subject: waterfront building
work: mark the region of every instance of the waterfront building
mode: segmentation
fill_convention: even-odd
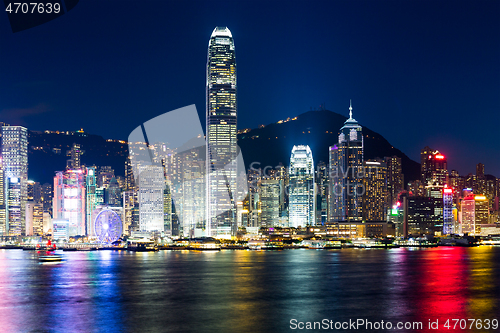
[[[417,236],[428,235],[433,236],[442,234],[442,211],[443,203],[442,198],[422,197],[413,196],[411,197],[404,197],[404,201],[403,205],[404,209],[405,236]],[[439,215],[439,209],[441,212]]]
[[[444,187],[442,196],[443,198],[443,234],[445,235],[454,234],[454,229],[453,206],[453,188]]]
[[[206,229],[205,225],[206,207],[205,199],[206,187],[206,179],[205,175],[206,167],[204,157],[204,152],[194,149],[177,154],[177,162],[180,168],[180,173],[178,174],[179,182],[177,187],[180,191],[180,195],[175,196],[174,203],[178,206],[177,215],[181,224],[180,226],[183,237],[195,237],[195,229],[197,235],[204,235],[202,230]]]
[[[97,187],[96,176],[96,169],[93,167],[87,167],[86,170],[86,234],[90,235],[92,220],[91,215],[93,211],[98,204],[96,191]]]
[[[279,225],[280,213],[280,181],[277,179],[262,179],[259,184],[260,200],[260,227],[275,227]]]
[[[134,208],[137,201],[137,192],[129,190],[131,191],[126,191],[122,192],[123,200],[122,198],[123,204],[123,213],[122,220],[124,225],[123,230],[124,234],[130,235],[132,231],[137,231],[138,225],[133,224]]]
[[[385,221],[387,212],[387,166],[384,160],[377,159],[375,160],[369,160],[364,162],[364,170],[363,187],[364,191],[363,196],[363,221]]]
[[[139,179],[138,183],[139,187],[138,192],[139,214],[139,230],[148,232],[157,231],[163,231],[164,227],[164,213],[163,200],[165,181],[163,167],[160,165],[141,165],[139,168]]]
[[[6,200],[5,195],[4,178],[3,165],[1,155],[0,156],[0,236],[3,236],[6,231]],[[1,126],[0,128],[0,133],[1,133]],[[0,134],[0,138],[1,138],[1,134]]]
[[[31,235],[39,236],[43,235],[43,204],[39,202],[31,201],[27,201],[26,206],[26,236],[33,236]]]
[[[52,218],[49,212],[45,211],[43,213],[43,233],[44,235],[48,234],[52,234],[52,228],[53,230],[52,222]]]
[[[25,218],[27,195],[28,167],[28,133],[27,128],[20,126],[2,126],[2,158],[5,192],[4,190],[5,200],[5,228],[4,233],[13,236],[25,235]]]
[[[172,205],[173,205],[171,193],[170,189],[170,185],[169,181],[165,179],[165,186],[163,196],[163,201],[164,227],[164,231],[167,236],[171,236],[172,234]],[[202,197],[203,195],[206,192],[202,192]]]
[[[87,235],[86,214],[85,176],[82,169],[76,170],[67,170],[63,172],[56,172],[54,179],[53,217],[56,220],[68,220],[68,230],[69,236],[82,236]]]
[[[330,198],[331,214],[329,222],[342,221],[362,221],[363,175],[363,141],[362,128],[352,116],[352,103],[349,108],[349,117],[344,124],[340,131],[337,145],[330,147]]]
[[[207,161],[206,165],[207,189],[207,222],[206,229],[208,236],[228,236],[236,234],[236,204],[234,196],[236,192],[237,166],[236,162],[237,156],[237,90],[235,48],[234,41],[230,30],[226,27],[216,27],[211,35],[208,48],[206,91],[206,133]]]
[[[397,203],[399,194],[404,190],[404,176],[402,172],[402,165],[401,158],[396,156],[390,157],[385,157],[385,161],[387,166],[387,207],[391,207]]]
[[[327,221],[328,206],[329,176],[328,177],[329,171],[328,165],[322,161],[317,165],[316,172],[317,195],[316,198],[316,225],[324,225]]]
[[[462,233],[472,235],[479,235],[481,231],[481,224],[488,224],[489,214],[489,206],[487,198],[483,195],[475,195],[471,193],[461,201],[461,228]]]
[[[301,145],[293,147],[290,160],[289,179],[289,226],[296,228],[300,226],[304,227],[308,225],[315,225],[315,196],[314,165],[312,152],[309,146]]]

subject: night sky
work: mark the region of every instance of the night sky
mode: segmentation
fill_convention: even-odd
[[[238,72],[238,128],[251,128],[285,119],[324,105],[329,110],[348,115],[349,99],[352,99],[354,117],[362,124],[381,134],[410,157],[419,162],[420,149],[427,145],[439,150],[448,157],[448,168],[457,170],[462,174],[473,172],[478,161],[485,164],[486,171],[500,178],[500,1],[194,1],[132,1],[120,0],[92,1],[84,0],[63,16],[40,26],[13,34],[6,14],[0,14],[0,121],[25,126],[32,130],[83,130],[106,138],[126,139],[131,131],[142,123],[162,113],[195,103],[204,124],[206,63],[208,40],[215,26],[228,26],[235,40]]]

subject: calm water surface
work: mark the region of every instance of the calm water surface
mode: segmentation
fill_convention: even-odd
[[[290,328],[290,319],[304,322],[324,320],[345,321],[361,318],[371,321],[397,322],[420,321],[424,323],[424,332],[453,331],[449,330],[425,330],[429,319],[443,323],[449,318],[467,319],[471,318],[500,319],[500,248],[490,247],[464,248],[441,247],[429,249],[362,250],[358,249],[318,250],[189,252],[185,251],[162,251],[155,253],[132,253],[124,251],[64,252],[64,263],[40,264],[32,251],[12,250],[0,250],[0,331],[5,332],[298,332]],[[467,330],[459,332],[492,332],[493,330]]]

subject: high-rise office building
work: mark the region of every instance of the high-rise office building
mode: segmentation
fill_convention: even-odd
[[[331,212],[329,222],[342,221],[362,221],[362,215],[363,175],[363,141],[362,128],[352,116],[352,103],[349,108],[349,117],[340,130],[338,144],[330,148],[330,199]]]
[[[461,201],[461,223],[462,233],[466,233],[470,235],[479,235],[481,231],[481,224],[488,224],[489,216],[489,204],[487,198],[483,195],[475,195],[471,193]]]
[[[204,227],[205,215],[206,211],[205,204],[205,198],[204,194],[206,193],[205,182],[205,161],[199,159],[193,154],[189,154],[190,159],[186,154],[182,162],[182,205],[182,211],[177,213],[178,216],[182,224],[182,232],[185,237],[193,236],[195,229],[199,229],[200,232]]]
[[[485,167],[483,163],[478,163],[476,166],[476,177],[480,179],[484,178],[485,176]]]
[[[96,191],[97,187],[96,180],[96,169],[93,167],[87,167],[86,170],[86,231],[87,235],[91,235],[90,231],[92,230],[92,213],[97,205],[98,204],[97,199]]]
[[[300,226],[304,227],[307,225],[315,225],[315,196],[314,165],[312,152],[309,146],[300,145],[293,147],[290,158],[289,181],[289,226],[295,228]]]
[[[105,192],[105,202],[110,206],[116,207],[121,206],[121,190],[117,181],[116,177],[112,177]]]
[[[328,165],[322,161],[317,165],[315,177],[316,176],[317,191],[316,202],[316,225],[323,225],[327,222],[328,202],[329,170]]]
[[[43,205],[44,212],[47,212],[52,215],[52,211],[53,207],[52,203],[53,199],[53,191],[52,187],[53,185],[49,183],[46,183],[42,185],[42,193],[41,193]]]
[[[130,235],[132,231],[137,231],[137,225],[134,225],[134,208],[136,204],[137,200],[137,192],[133,191],[122,191],[123,201],[123,213],[122,220],[124,225],[123,228],[123,234]]]
[[[399,195],[404,189],[404,176],[402,172],[402,165],[401,158],[396,156],[390,157],[385,157],[385,161],[387,166],[387,193],[388,191],[387,200],[387,206],[391,207],[397,204]]]
[[[280,181],[277,179],[262,179],[259,184],[260,202],[260,208],[261,212],[260,217],[260,227],[274,227],[279,225],[280,217]]]
[[[26,235],[29,236],[35,235],[39,236],[43,235],[43,204],[40,202],[31,201],[27,201],[26,206]]]
[[[27,201],[33,201],[37,203],[41,202],[41,193],[42,191],[40,183],[34,181],[28,180],[27,185]]]
[[[421,150],[421,179],[425,186],[426,185],[431,182],[441,186],[448,183],[448,179],[447,160],[445,156],[441,154],[436,150],[432,150],[427,146]]]
[[[163,208],[164,220],[163,218],[164,226],[164,231],[168,236],[172,236],[172,198],[170,188],[170,184],[168,180],[165,180],[165,186],[163,194]]]
[[[206,101],[206,131],[207,153],[206,157],[207,197],[207,219],[206,230],[208,236],[225,235],[236,235],[236,204],[235,200],[237,171],[236,161],[237,157],[237,90],[235,49],[233,37],[229,29],[225,27],[216,27],[212,33],[208,47]]]
[[[364,162],[364,173],[363,186],[364,190],[363,197],[363,220],[368,221],[383,221],[386,219],[387,207],[387,164],[382,160],[369,160]]]
[[[6,202],[5,197],[4,178],[3,165],[1,155],[0,158],[0,236],[3,236],[6,231]],[[0,134],[1,132],[1,126],[0,128]],[[1,135],[0,138],[1,140]]]
[[[114,176],[114,171],[111,166],[101,166],[99,170],[97,180],[97,184],[101,187],[107,188],[108,185],[111,180],[115,175]]]
[[[453,203],[453,188],[443,187],[443,193],[442,198],[443,196],[443,234],[445,235],[454,234],[454,230]]]
[[[440,215],[435,213],[440,209],[442,211],[443,202],[442,199],[437,198],[414,196],[409,197],[404,197],[404,201],[403,205],[404,209],[404,222],[406,226],[405,229],[406,230],[405,235],[421,236],[422,235],[439,235],[443,232],[442,223],[442,213]]]
[[[139,167],[139,178],[138,182],[139,187],[138,192],[139,214],[139,230],[148,232],[164,230],[164,191],[165,181],[163,167],[159,165],[143,165]]]
[[[14,236],[25,234],[25,209],[27,198],[28,164],[28,132],[26,128],[21,126],[2,126],[2,159],[4,178],[5,198],[6,202],[5,233]]]
[[[56,172],[54,179],[53,218],[57,220],[66,220],[69,222],[68,227],[69,236],[85,235],[89,232],[86,227],[86,211],[85,178],[83,170],[79,169],[77,170],[67,170],[63,172]]]
[[[70,158],[67,162],[67,169],[71,169],[73,170],[80,169],[81,167],[81,156],[84,152],[81,148],[79,144],[75,143],[73,143],[72,149],[67,151],[67,156],[71,157]]]

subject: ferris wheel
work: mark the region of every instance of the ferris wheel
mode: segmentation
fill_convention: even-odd
[[[110,209],[105,209],[100,212],[95,218],[94,227],[95,233],[97,237],[101,243],[111,243],[118,240],[122,233],[122,222],[118,214],[114,211]]]

